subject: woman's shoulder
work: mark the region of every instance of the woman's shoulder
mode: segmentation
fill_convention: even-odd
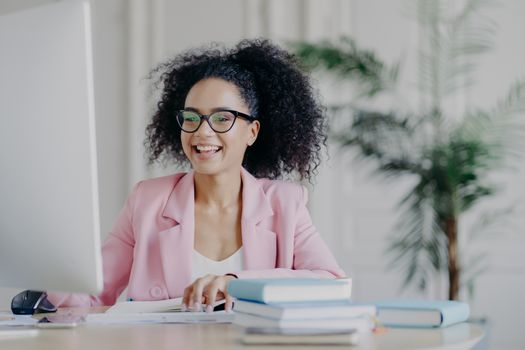
[[[142,180],[135,184],[134,188],[132,192],[132,196],[143,198],[160,199],[169,196],[175,186],[187,173],[182,172],[164,176]]]
[[[261,186],[267,197],[276,198],[281,199],[287,201],[291,201],[295,200],[300,201],[306,203],[307,199],[307,189],[302,185],[298,183],[290,181],[284,180],[275,180],[264,178],[256,179]]]

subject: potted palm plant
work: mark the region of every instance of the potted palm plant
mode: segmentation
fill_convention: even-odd
[[[448,299],[458,299],[460,287],[466,283],[462,279],[462,267],[458,245],[458,222],[460,217],[470,211],[481,201],[492,196],[498,188],[489,179],[523,150],[525,101],[525,80],[517,80],[510,88],[505,97],[496,102],[494,107],[486,110],[469,107],[462,116],[445,109],[445,101],[462,89],[468,89],[473,80],[476,59],[492,47],[495,31],[494,23],[479,14],[485,3],[477,0],[466,1],[460,11],[453,14],[447,13],[436,0],[417,2],[417,20],[428,45],[419,52],[419,90],[423,106],[418,112],[386,112],[359,108],[353,103],[332,108],[334,118],[345,118],[348,122],[347,127],[331,134],[342,147],[356,149],[362,159],[374,160],[377,172],[391,178],[410,176],[415,182],[401,201],[398,225],[390,245],[394,261],[405,267],[405,284],[416,283],[422,290],[427,286],[429,277],[443,272],[448,275]],[[344,38],[337,43],[323,42],[316,44],[301,42],[293,45],[296,53],[307,67],[324,70],[342,80],[354,80],[364,87],[363,96],[372,97],[379,92],[394,88],[398,70],[396,66],[389,68],[371,52],[359,49],[351,38]]]

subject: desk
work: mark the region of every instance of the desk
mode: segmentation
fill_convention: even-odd
[[[113,325],[109,326],[93,325],[82,325],[72,329],[42,329],[37,337],[29,338],[23,338],[8,340],[0,340],[0,350],[19,350],[37,349],[46,350],[79,349],[100,350],[104,349],[147,350],[175,349],[186,350],[194,350],[207,349],[213,350],[232,349],[249,349],[260,350],[271,349],[302,350],[309,347],[299,346],[249,346],[241,344],[239,340],[242,329],[230,324],[158,324],[154,325]],[[482,339],[483,331],[479,326],[465,323],[442,329],[389,329],[385,332],[376,334],[361,334],[359,345],[350,347],[354,350],[372,349],[376,350],[387,349],[397,350],[406,349],[470,349]],[[345,348],[340,346],[328,346],[324,349],[340,349]],[[310,349],[323,349],[323,347],[314,346]]]

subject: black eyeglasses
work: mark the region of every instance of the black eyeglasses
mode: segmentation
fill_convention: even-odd
[[[203,120],[206,120],[212,130],[218,133],[224,133],[229,131],[233,126],[237,118],[240,117],[252,123],[257,118],[247,114],[233,110],[220,110],[208,115],[202,115],[194,111],[184,110],[180,110],[177,114],[177,121],[182,131],[189,133],[193,133],[197,131],[203,122]]]

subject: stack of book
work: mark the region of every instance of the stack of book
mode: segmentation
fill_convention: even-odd
[[[228,293],[237,299],[234,304],[234,324],[245,327],[244,342],[277,343],[317,343],[321,344],[342,343],[350,344],[355,341],[355,334],[362,332],[368,332],[373,329],[376,310],[374,305],[355,304],[350,301],[351,285],[349,280],[309,279],[239,279],[230,282],[228,286]]]

